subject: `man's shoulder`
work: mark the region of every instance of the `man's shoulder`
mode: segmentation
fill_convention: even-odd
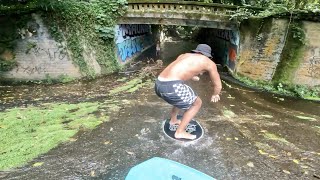
[[[201,54],[195,53],[189,52],[191,53],[185,53],[180,55],[178,58],[189,59],[204,59],[207,57]]]

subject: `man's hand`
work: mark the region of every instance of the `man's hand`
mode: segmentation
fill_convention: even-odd
[[[211,102],[218,102],[220,99],[219,93],[218,95],[212,95],[211,100]]]
[[[194,81],[199,81],[201,79],[197,76],[193,76],[192,79]]]

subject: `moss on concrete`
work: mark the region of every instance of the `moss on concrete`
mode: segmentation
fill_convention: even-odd
[[[263,18],[265,19],[259,18],[250,18],[250,19],[242,21],[241,23],[240,30],[240,36],[243,37],[251,37],[255,38],[256,41],[260,41],[259,34],[264,33],[269,33],[271,29],[272,25],[272,19],[270,18]]]
[[[52,103],[44,104],[40,107],[19,108],[9,109],[0,113],[0,135],[2,139],[0,146],[0,169],[3,170],[18,166],[27,162],[41,154],[46,152],[56,146],[60,143],[66,141],[76,133],[79,129],[84,128],[92,129],[104,121],[108,120],[108,117],[97,116],[93,113],[99,110],[99,103],[91,103],[70,104],[56,104]]]
[[[142,85],[141,86],[142,80],[140,78],[136,78],[134,79],[133,79],[129,81],[122,86],[120,86],[114,89],[109,92],[109,95],[112,95],[121,93],[126,92],[130,92],[130,93],[135,91],[141,87]]]
[[[293,81],[294,74],[303,59],[303,54],[305,49],[304,41],[304,37],[305,35],[300,32],[296,32],[302,30],[302,23],[300,22],[296,22],[298,23],[293,23],[289,26],[289,30],[287,36],[287,40],[284,48],[282,52],[280,61],[277,67],[274,75],[272,81],[281,83],[279,82],[286,84],[293,84],[292,79]],[[301,36],[297,36],[297,33],[301,34],[299,35]]]

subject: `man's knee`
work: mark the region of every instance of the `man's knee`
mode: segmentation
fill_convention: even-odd
[[[202,101],[199,96],[198,98],[197,96],[197,98],[193,104],[195,106],[201,106],[202,105]]]

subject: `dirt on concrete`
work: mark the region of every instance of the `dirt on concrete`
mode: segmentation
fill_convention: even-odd
[[[172,107],[156,96],[152,86],[141,89],[131,94],[123,94],[117,98],[130,100],[131,105],[126,106],[118,113],[112,115],[109,122],[104,123],[92,131],[81,131],[73,138],[77,141],[65,143],[33,160],[27,166],[0,173],[0,179],[108,179],[113,180],[124,179],[132,167],[152,157],[161,157],[176,161],[201,171],[217,179],[319,179],[320,173],[320,118],[319,103],[278,96],[241,87],[228,81],[224,81],[221,99],[218,103],[210,103],[212,88],[207,75],[202,75],[200,82],[188,82],[203,100],[202,108],[195,118],[204,127],[205,133],[202,138],[194,142],[182,142],[169,139],[162,131],[162,123],[168,117]],[[93,97],[99,97],[108,85],[99,82],[101,91],[89,86],[85,92]],[[59,100],[71,101],[70,95],[60,93]],[[36,162],[44,162],[41,166],[36,167],[32,166]],[[73,98],[80,97],[84,94],[79,94]],[[75,96],[78,90],[73,90]]]

